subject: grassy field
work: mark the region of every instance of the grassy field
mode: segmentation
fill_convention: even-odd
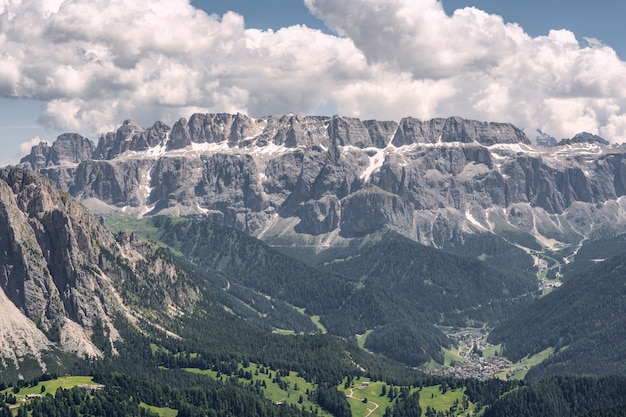
[[[266,374],[259,365],[252,363],[247,368],[239,367],[244,372],[249,372],[252,376],[252,380],[238,378],[242,383],[255,384],[264,382],[263,389],[266,397],[276,403],[285,403],[299,406],[307,410],[318,410],[318,415],[329,416],[314,403],[309,401],[307,393],[314,390],[315,386],[292,372],[287,376],[280,376],[284,386],[274,381],[276,374],[274,370],[268,369]],[[392,400],[386,395],[381,395],[384,387],[388,391],[391,387],[383,382],[371,381],[366,378],[359,378],[354,380],[348,388],[345,387],[345,381],[338,387],[348,398],[353,417],[383,417],[387,407],[391,407],[397,399]],[[420,394],[420,403],[424,416],[427,406],[431,407],[438,411],[446,412],[457,402],[462,405],[463,395],[463,390],[449,391],[442,395],[440,391],[440,385],[431,387],[424,387]],[[217,371],[187,368],[186,371],[209,376],[215,379],[226,378],[218,375]],[[470,403],[469,410],[457,410],[456,416],[465,415],[465,413],[474,411],[474,406]],[[410,393],[418,392],[418,388],[411,388]],[[402,387],[395,387],[398,391]],[[366,398],[366,402],[362,401]]]
[[[375,381],[371,381],[367,378],[355,379],[349,388],[345,388],[345,382],[338,388],[345,393],[351,408],[353,417],[382,417],[387,407],[391,407],[397,399],[392,400],[386,395],[381,395],[385,385],[385,392],[389,392],[390,386],[383,382]],[[454,415],[461,416],[475,412],[475,406],[470,401],[468,410],[462,409],[464,390],[448,390],[444,395],[440,391],[440,386],[425,387],[419,392],[420,398],[420,406],[422,409],[422,414],[424,417],[428,406],[438,411],[447,412],[457,402],[459,406]],[[418,388],[413,388],[409,391],[412,394],[418,391]],[[401,387],[395,387],[399,391]],[[367,402],[362,401],[366,398]]]
[[[0,392],[4,394],[11,394],[15,396],[17,403],[8,407],[15,413],[17,408],[24,403],[27,395],[37,394],[44,395],[54,395],[58,389],[70,389],[80,385],[95,385],[92,377],[88,376],[69,376],[67,377],[61,377],[53,380],[40,382],[36,386],[20,388],[19,393],[13,393],[13,388],[9,388]]]
[[[149,224],[146,220],[138,219],[110,219],[106,221],[106,227],[114,234],[121,232],[130,233],[136,233],[142,237],[153,242],[157,242],[159,245],[164,246],[159,239],[159,229]],[[182,253],[168,246],[165,246],[178,256],[183,256]],[[181,221],[177,219],[173,221]]]
[[[449,349],[442,349],[444,356],[444,366],[449,366],[453,361],[457,363],[461,363],[465,362],[465,358],[459,353],[460,349],[460,346],[456,346],[452,345]]]
[[[95,384],[92,377],[88,376],[70,376],[66,377],[63,377],[53,380],[41,382],[34,386],[21,388],[18,394],[14,394],[19,404],[28,394],[42,394],[42,387],[45,387],[44,394],[50,393],[51,394],[55,394],[58,389],[70,389],[79,385],[93,385]],[[2,391],[4,393],[13,393],[12,388]]]
[[[134,232],[139,233],[144,236],[154,236],[158,233],[158,229],[150,225],[144,220],[127,220],[111,219],[107,219],[106,224],[107,228],[114,234],[120,232]]]
[[[373,331],[373,329],[369,329],[363,334],[357,334],[356,337],[358,346],[362,349],[364,349],[364,345],[367,338]]]
[[[319,315],[317,316],[311,316],[311,319],[312,321],[319,330],[324,334],[328,333],[327,332],[327,330],[325,327],[320,321],[320,317]]]
[[[492,345],[485,347],[482,350],[484,358],[485,357],[490,357],[497,356],[501,351],[502,353],[502,346],[503,345],[500,344],[496,345]],[[486,337],[485,339],[485,345],[486,343]]]
[[[385,384],[382,382],[371,381],[366,378],[361,378],[353,381],[351,387],[345,389],[345,383],[339,387],[340,391],[344,392],[348,398],[353,417],[363,417],[367,416],[374,417],[381,417],[384,415],[386,408],[393,404],[387,396],[381,396],[382,388]],[[367,398],[367,403],[362,402],[364,398]]]
[[[240,369],[245,373],[252,375],[252,379],[238,378],[243,383],[261,385],[266,397],[275,403],[284,403],[298,406],[306,410],[313,411],[317,410],[317,415],[330,417],[330,415],[322,410],[314,403],[310,401],[308,393],[314,391],[315,387],[312,383],[308,382],[292,371],[287,375],[281,375],[279,383],[276,378],[276,371],[251,363],[247,368],[240,365]],[[346,389],[345,382],[338,388],[347,395],[353,417],[382,417],[387,407],[393,406],[395,400],[390,400],[387,395],[381,395],[384,385],[387,392],[391,387],[382,382],[374,381],[364,378],[358,378]],[[55,394],[58,389],[70,389],[80,385],[95,385],[92,377],[84,376],[70,376],[48,381],[41,382],[35,386],[22,388],[19,393],[14,394],[20,405],[28,394],[41,394],[44,386],[44,394]],[[444,413],[448,411],[455,403],[462,404],[463,396],[463,390],[449,391],[442,395],[439,386],[432,387],[424,387],[420,393],[420,405],[423,411],[423,416],[428,406]],[[156,407],[144,403],[140,405],[164,417],[174,417],[178,416],[178,411],[173,409]],[[215,371],[192,368],[187,368],[186,371],[209,376],[215,379],[226,378]],[[454,415],[466,415],[461,412],[474,412],[474,406],[470,404],[469,410],[459,410]],[[4,393],[12,393],[12,388],[8,388]],[[410,393],[416,392],[418,388],[411,388]],[[529,363],[537,358],[528,358]],[[396,387],[397,391],[402,387]]]
[[[241,363],[239,367],[244,373],[248,372],[252,375],[252,379],[239,378],[240,382],[255,385],[260,384],[267,398],[276,403],[295,405],[306,410],[312,411],[318,409],[317,405],[309,400],[307,392],[312,392],[315,388],[313,384],[305,380],[294,372],[290,372],[289,375],[281,375],[282,384],[276,381],[276,371],[267,368],[263,368],[257,364],[251,363],[245,369]],[[215,379],[223,378],[225,376],[218,376],[217,371],[207,370],[202,370],[194,368],[186,368],[185,370],[192,373],[207,375]],[[317,415],[328,416],[328,414],[319,409]],[[268,370],[264,373],[262,370]]]
[[[473,416],[475,412],[475,405],[470,402],[467,410],[462,407],[464,394],[464,390],[449,390],[444,394],[441,393],[439,384],[436,386],[424,387],[420,393],[420,406],[422,409],[423,416],[429,406],[430,407],[438,411],[446,412],[457,403],[458,407],[455,413],[456,416],[465,415],[470,412]]]
[[[170,409],[172,408],[160,407],[155,407],[144,403],[140,403],[140,407],[144,408],[158,414],[159,416],[164,417],[176,417],[178,414],[178,410]]]
[[[554,352],[554,348],[550,347],[539,353],[530,357],[523,358],[522,360],[518,362],[510,369],[497,375],[500,378],[505,378],[517,380],[523,380],[531,367],[537,365],[543,361],[548,357]]]

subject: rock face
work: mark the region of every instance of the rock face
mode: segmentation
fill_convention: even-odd
[[[169,127],[159,122],[155,123],[152,127],[145,129],[132,120],[126,120],[116,133],[108,133],[100,138],[97,148],[90,157],[97,160],[104,160],[111,159],[128,151],[134,151],[139,152],[146,151],[151,148],[163,145],[169,132]]]
[[[102,136],[90,159],[77,149],[88,149],[83,139],[72,137],[77,146],[68,146],[69,136],[59,138],[52,147],[37,145],[21,165],[45,174],[58,187],[71,193],[101,215],[138,216],[160,214],[209,216],[213,221],[238,228],[266,239],[289,232],[316,241],[334,236],[355,237],[388,227],[425,244],[440,246],[452,241],[462,241],[465,233],[505,233],[508,227],[543,238],[568,242],[592,235],[605,226],[618,233],[626,224],[620,198],[626,191],[626,152],[585,133],[567,142],[548,148],[533,146],[521,130],[510,124],[472,121],[456,117],[423,121],[411,118],[394,121],[366,121],[343,117],[307,117],[291,115],[254,119],[242,114],[196,114],[176,122],[171,129],[159,121],[147,130],[128,120],[115,132]],[[51,148],[66,149],[63,158],[53,158]]]
[[[66,133],[58,137],[51,147],[45,142],[41,142],[37,145],[33,147],[30,155],[23,158],[20,162],[22,164],[28,164],[34,169],[41,169],[50,166],[54,166],[64,164],[77,164],[90,158],[94,153],[94,145],[89,139],[77,134]]]
[[[393,140],[395,146],[409,145],[415,143],[450,143],[454,142],[469,143],[478,143],[482,145],[489,146],[496,144],[512,144],[517,143],[530,144],[529,140],[522,131],[510,124],[481,122],[461,119],[457,117],[445,119],[435,119],[425,122],[412,118],[403,119]]]
[[[21,355],[35,355],[45,371],[45,364],[42,360],[43,351],[54,347],[82,356],[96,357],[115,350],[113,343],[121,339],[112,319],[122,317],[137,317],[138,313],[131,313],[133,306],[125,302],[119,291],[127,286],[140,289],[147,278],[141,274],[150,251],[120,244],[80,203],[66,193],[61,193],[44,177],[32,171],[17,169],[1,169],[0,175],[0,309],[11,316],[11,320],[19,323],[21,335],[6,329],[7,322],[0,326],[0,357],[14,357],[18,368],[17,358]],[[192,284],[162,296],[163,305],[176,305],[178,301],[184,310],[200,297]],[[105,345],[92,343],[91,336],[96,327],[101,328],[108,341]],[[154,265],[163,265],[165,261],[153,257],[150,261],[151,276],[158,276]]]
[[[601,137],[587,132],[583,132],[576,134],[573,138],[569,139],[564,139],[559,142],[559,146],[567,145],[585,143],[598,143],[602,145],[609,145],[608,141]]]

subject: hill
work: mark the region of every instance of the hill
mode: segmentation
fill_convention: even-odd
[[[622,373],[626,372],[623,359],[626,354],[626,317],[623,313],[626,309],[626,255],[620,255],[600,263],[567,279],[563,285],[546,296],[535,301],[516,316],[495,327],[488,340],[504,344],[504,354],[514,360],[539,352],[549,347],[554,347],[557,351],[540,365],[529,372],[528,377],[536,379],[544,375],[566,372],[603,374]]]
[[[390,316],[388,306],[392,305],[393,299],[384,292],[368,288],[363,292],[359,282],[343,275],[310,266],[282,254],[262,242],[232,228],[225,228],[206,221],[163,217],[155,217],[144,221],[147,236],[169,247],[194,269],[202,272],[216,292],[218,298],[251,323],[260,323],[262,328],[273,330],[285,330],[314,332],[319,330],[311,320],[311,316],[319,316],[319,322],[332,334],[353,338],[358,333],[364,333],[368,329],[400,319],[408,323],[413,314],[421,314],[414,309],[404,311],[393,308],[396,312]],[[419,357],[408,355],[411,364],[418,364],[441,356],[440,347],[450,345],[446,337],[427,320],[423,319],[412,325],[413,333],[400,345],[409,352],[422,352]],[[353,300],[363,300],[358,311],[353,311]],[[388,353],[389,349],[382,349],[381,353]]]

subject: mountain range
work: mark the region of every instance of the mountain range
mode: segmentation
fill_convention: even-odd
[[[257,120],[241,114],[196,114],[169,127],[160,121],[145,129],[129,119],[115,132],[102,135],[97,144],[78,134],[63,134],[53,144],[40,143],[15,167],[0,169],[0,307],[5,318],[0,324],[0,353],[6,376],[82,368],[117,357],[128,360],[129,339],[150,350],[160,365],[224,367],[223,361],[256,358],[262,363],[274,363],[338,383],[338,376],[383,366],[355,345],[411,366],[449,366],[449,352],[458,345],[446,335],[467,326],[492,330],[486,339],[513,362],[550,350],[553,354],[527,374],[531,380],[562,372],[626,373],[619,364],[626,351],[620,330],[623,286],[626,176],[626,149],[586,132],[560,142],[543,140],[544,146],[536,146],[514,125],[451,118],[430,120],[366,121],[343,117],[269,116]],[[307,359],[286,362],[284,351],[299,350]],[[300,335],[305,338],[281,339],[271,333]],[[598,350],[603,358],[588,359]],[[322,370],[312,363],[326,362]],[[316,354],[312,346],[325,346]]]
[[[196,114],[169,127],[160,121],[147,129],[127,120],[117,131],[102,136],[96,144],[77,134],[63,134],[51,145],[40,143],[19,164],[42,173],[59,188],[75,196],[95,213],[111,217],[139,217],[158,214],[201,216],[278,245],[285,236],[306,246],[333,246],[387,228],[423,244],[438,247],[462,244],[466,236],[477,233],[516,234],[536,243],[514,241],[526,248],[568,246],[608,233],[624,231],[625,219],[621,196],[626,192],[626,171],[625,148],[607,144],[586,133],[548,148],[533,146],[522,130],[509,124],[480,122],[455,118],[422,121],[412,118],[384,122],[341,117],[307,117],[291,115],[254,119],[242,114]]]

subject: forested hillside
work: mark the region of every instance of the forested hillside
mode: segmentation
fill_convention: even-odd
[[[564,376],[552,377],[535,384],[522,387],[503,396],[499,399],[485,412],[484,417],[544,417],[601,416],[608,417],[622,415],[617,413],[625,408],[626,400],[626,379],[622,377],[579,377],[571,376]]]
[[[357,253],[345,259],[338,259],[324,264],[324,269],[343,275],[360,284],[361,288],[380,293],[387,294],[387,309],[409,311],[409,317],[416,312],[422,314],[432,323],[463,326],[472,321],[480,322],[500,319],[499,312],[492,311],[492,307],[505,300],[508,305],[511,300],[536,290],[537,285],[536,278],[531,274],[524,274],[514,270],[505,272],[475,258],[450,254],[433,248],[424,246],[394,233],[387,233],[382,239],[363,248]],[[349,308],[343,305],[344,311]]]
[[[555,347],[555,353],[540,365],[530,371],[528,376],[535,379],[545,375],[563,372],[605,374],[626,373],[626,365],[623,360],[626,354],[626,265],[626,255],[621,255],[607,260],[568,278],[564,285],[542,298],[537,300],[517,315],[496,327],[490,334],[490,341],[504,344],[504,354],[515,360],[541,351],[549,347]]]
[[[289,329],[299,332],[317,331],[308,316],[318,316],[322,325],[331,333],[349,338],[373,330],[366,339],[366,348],[411,365],[418,365],[432,359],[443,363],[440,347],[450,347],[450,342],[433,324],[462,325],[473,323],[495,322],[506,317],[510,308],[536,289],[536,281],[532,274],[508,273],[486,262],[429,248],[394,233],[386,233],[353,251],[351,255],[328,262],[316,268],[295,260],[278,252],[265,244],[234,229],[216,225],[207,221],[156,217],[142,221],[142,226],[132,223],[137,232],[170,248],[180,259],[202,276],[215,292],[216,298],[242,317],[262,328]],[[304,308],[304,314],[292,306]],[[482,248],[495,253],[494,248]],[[494,246],[493,241],[484,244]]]

